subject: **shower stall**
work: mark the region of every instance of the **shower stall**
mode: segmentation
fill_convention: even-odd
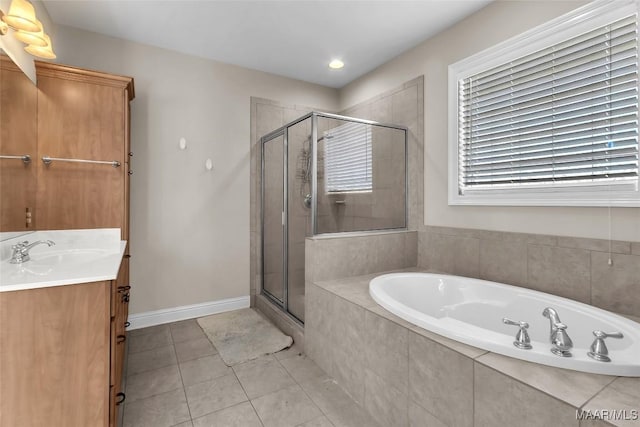
[[[293,121],[261,138],[261,208],[262,276],[261,291],[271,302],[300,322],[304,323],[305,255],[305,239],[311,236],[340,233],[367,232],[395,229],[405,229],[407,225],[407,127],[381,123],[321,112],[312,112]]]

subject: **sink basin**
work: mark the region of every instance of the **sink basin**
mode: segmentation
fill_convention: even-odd
[[[45,249],[41,253],[35,254],[31,254],[31,260],[26,262],[25,266],[28,264],[52,266],[73,264],[75,265],[89,263],[107,255],[109,252],[105,250],[97,249],[71,249],[60,251],[49,251]]]
[[[36,245],[29,252],[30,260],[17,264],[11,264],[12,246],[25,240],[22,235],[0,242],[0,292],[5,292],[112,280],[116,278],[127,243],[120,240],[121,229],[86,229],[84,230],[46,230],[36,231],[30,234],[28,240],[32,242],[51,240],[56,246]]]

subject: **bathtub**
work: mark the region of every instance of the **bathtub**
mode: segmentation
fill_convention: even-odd
[[[509,285],[463,277],[425,273],[396,273],[381,275],[370,281],[369,293],[377,303],[390,312],[415,325],[457,341],[489,351],[524,360],[551,366],[591,373],[633,377],[640,377],[640,324],[604,310],[564,298]],[[541,314],[546,307],[555,308],[573,343],[570,357],[562,357],[551,353],[550,332],[550,320]],[[594,340],[593,330],[601,330],[605,332],[622,332],[623,339],[607,338],[605,342],[609,352],[610,362],[595,361],[587,355]],[[513,320],[527,322],[532,348],[527,350],[518,348],[513,344],[519,327],[503,324],[504,316]]]

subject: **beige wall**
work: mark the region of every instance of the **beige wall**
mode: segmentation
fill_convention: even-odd
[[[135,313],[249,295],[250,97],[255,96],[281,100],[292,104],[313,105],[328,110],[336,110],[338,97],[336,90],[109,37],[61,26],[57,28],[56,46],[59,62],[72,65],[132,76],[135,80],[136,98],[133,102],[131,138],[134,155],[132,160],[131,217],[132,288],[131,312]],[[179,151],[178,142],[181,137],[186,137],[188,146],[185,151]],[[213,159],[213,170],[206,173],[204,165],[206,158]]]
[[[449,206],[447,199],[447,104],[447,79],[448,65],[541,24],[584,4],[578,1],[496,1],[465,20],[414,48],[343,88],[340,92],[341,109],[361,102],[419,75],[425,75],[425,98],[424,120],[425,136],[424,171],[425,225],[431,225],[600,238],[608,238],[608,213],[606,208],[518,207],[481,207]],[[612,209],[612,233],[614,239],[640,241],[640,208]]]

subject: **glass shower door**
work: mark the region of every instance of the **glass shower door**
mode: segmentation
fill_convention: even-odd
[[[280,133],[271,137],[262,144],[262,183],[263,234],[262,245],[262,267],[263,289],[266,294],[278,302],[281,306],[285,304],[286,265],[285,240],[286,236],[285,219],[284,215],[286,203],[283,189],[285,185],[285,151],[284,134]]]
[[[305,275],[305,238],[311,235],[312,123],[309,118],[291,124],[267,136],[262,139],[262,163],[263,249],[263,279],[262,290],[274,302],[300,322],[304,322]]]

